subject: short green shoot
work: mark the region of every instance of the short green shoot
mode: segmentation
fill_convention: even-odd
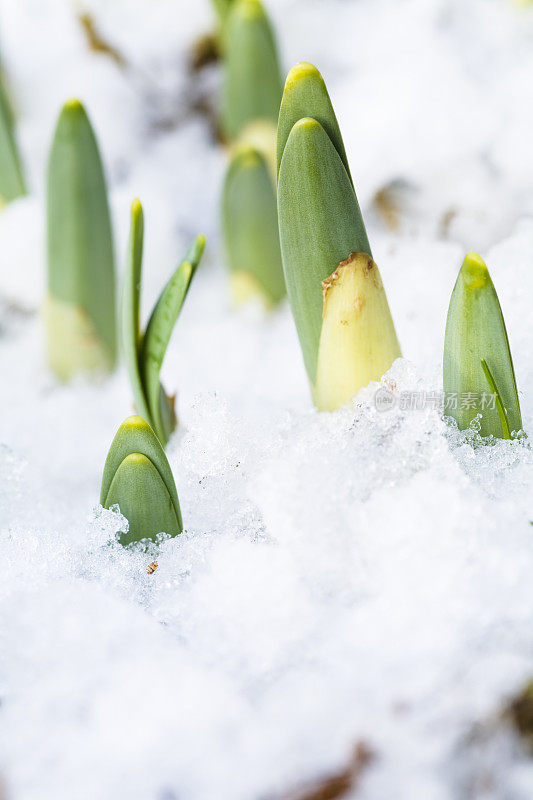
[[[129,521],[128,530],[121,533],[120,540],[123,545],[148,539],[155,540],[158,534],[165,533],[170,536],[176,536],[182,531],[183,527],[177,491],[169,464],[161,444],[148,423],[139,416],[135,415],[126,419],[120,427],[112,443],[105,463],[101,487],[100,502],[105,508],[118,507],[123,516]]]
[[[49,158],[47,192],[47,239],[48,291],[46,310],[47,349],[49,365],[61,380],[67,380],[79,372],[96,374],[112,370],[116,361],[116,331],[115,282],[113,240],[105,177],[96,138],[85,110],[79,100],[71,100],[64,105],[58,120]]]
[[[497,294],[486,265],[477,253],[467,253],[460,271],[451,298],[447,317],[443,364],[443,383],[446,413],[455,419],[461,430],[467,430],[475,419],[479,419],[479,432],[482,437],[510,438],[523,428],[514,370],[505,323]]]

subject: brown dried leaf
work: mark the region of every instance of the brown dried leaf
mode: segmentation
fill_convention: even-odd
[[[85,35],[87,44],[90,50],[96,53],[109,56],[119,67],[124,68],[128,65],[124,56],[116,48],[103,38],[97,28],[94,20],[91,14],[83,12],[78,14],[78,20]]]
[[[200,71],[208,66],[218,62],[221,56],[219,39],[216,34],[205,34],[197,39],[193,44],[189,56],[189,62],[188,67],[190,72],[195,73]]]

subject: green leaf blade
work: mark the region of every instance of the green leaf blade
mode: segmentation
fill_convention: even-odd
[[[222,218],[224,239],[230,271],[235,275],[243,274],[250,275],[260,288],[267,305],[274,305],[281,301],[286,293],[280,247],[276,195],[268,163],[263,155],[256,148],[243,146],[235,153],[227,172],[222,195]]]
[[[139,200],[134,200],[132,204],[129,240],[123,287],[121,314],[121,339],[122,353],[127,369],[134,396],[135,410],[153,426],[153,421],[149,408],[141,376],[140,357],[142,345],[142,338],[140,332],[139,316],[144,226],[143,208]]]
[[[212,4],[217,15],[222,25],[226,19],[232,4],[233,0],[212,0]]]
[[[73,100],[66,103],[61,112],[56,128],[49,159],[47,190],[47,231],[48,285],[49,297],[62,309],[73,309],[94,333],[94,338],[101,346],[105,362],[102,367],[110,370],[116,362],[115,283],[113,241],[105,178],[97,142],[87,114],[79,101]],[[57,314],[55,325],[49,325],[49,352],[60,353],[70,348],[71,352],[66,360],[68,372],[75,372],[78,366],[84,368],[81,342],[69,340],[73,330],[61,329],[61,320],[68,320],[68,315]],[[81,352],[79,365],[77,349]]]
[[[125,420],[118,430],[112,443],[107,456],[104,468],[101,487],[100,502],[104,507],[108,507],[108,501],[111,485],[116,472],[127,457],[132,454],[141,454],[149,460],[157,471],[171,499],[174,513],[180,529],[183,527],[179,502],[176,487],[170,466],[161,444],[151,427],[144,419],[137,415],[132,415]]]
[[[282,94],[282,81],[275,39],[271,26],[260,0],[233,0],[226,21],[224,31],[225,71],[222,101],[222,127],[225,135],[229,140],[236,139],[248,123],[261,119],[276,123]]]
[[[170,496],[161,478],[160,474],[151,461],[144,454],[130,453],[120,464],[114,475],[105,503],[107,509],[117,504],[129,523],[129,529],[120,536],[121,544],[126,545],[146,539],[155,540],[157,534],[164,532],[171,536],[177,536],[181,531]]]
[[[522,422],[513,364],[504,320],[499,301],[487,267],[479,255],[468,252],[461,268],[451,297],[447,320],[443,364],[443,382],[445,398],[457,397],[457,408],[449,407],[446,412],[455,419],[460,429],[467,429],[476,415],[481,414],[480,434],[485,437],[491,435],[502,438],[502,422],[498,407],[491,408],[483,399],[487,392],[487,376],[481,361],[486,362],[504,408],[510,432],[522,430]]]
[[[193,273],[198,267],[204,252],[206,243],[206,237],[200,233],[192,242],[186,252],[183,261],[190,263],[193,269]]]
[[[168,418],[166,425],[161,410],[161,388],[159,375],[171,335],[203,251],[205,241],[204,237],[198,237],[187,253],[193,256],[193,263],[185,260],[179,265],[163,290],[153,310],[144,335],[142,353],[142,376],[145,393],[151,417],[154,423],[154,428],[162,443],[166,444],[169,434],[174,426]]]
[[[0,201],[8,203],[17,198],[26,194],[26,190],[20,155],[16,139],[14,118],[2,75],[0,75]]]
[[[286,285],[310,381],[315,385],[318,351],[322,324],[323,296],[322,284],[352,252],[371,253],[366,231],[354,190],[341,158],[326,132],[315,119],[305,118],[295,124],[288,138],[283,152],[278,181],[278,212],[282,256]]]
[[[499,391],[485,359],[481,359],[482,367],[490,389],[495,398],[495,400],[500,418],[502,429],[503,439],[511,439],[512,437],[507,417],[507,414]]]

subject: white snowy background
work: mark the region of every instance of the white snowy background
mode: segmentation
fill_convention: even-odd
[[[313,411],[289,307],[268,315],[259,308],[232,310],[219,238],[218,201],[226,157],[199,107],[215,100],[221,77],[217,66],[192,75],[188,67],[192,44],[215,23],[207,0],[1,0],[0,52],[17,106],[20,142],[32,192],[0,213],[0,798],[8,800],[279,800],[305,796],[306,787],[346,769],[358,744],[374,755],[344,798],[380,800],[532,800],[533,762],[501,711],[533,673],[533,452],[518,441],[475,448],[434,410],[376,412],[372,386],[336,414]],[[533,9],[504,0],[268,0],[286,70],[299,59],[313,61],[325,76],[342,129],[356,186],[405,356],[384,379],[398,392],[442,390],[441,363],[447,305],[463,255],[472,248],[484,255],[501,299],[515,363],[525,430],[533,431]],[[187,530],[151,551],[127,550],[116,543],[117,517],[97,506],[103,463],[116,429],[133,408],[124,368],[99,385],[59,385],[45,366],[40,308],[45,286],[43,186],[47,153],[59,107],[71,95],[83,99],[97,131],[109,179],[119,272],[124,260],[131,199],[140,196],[146,214],[143,306],[146,313],[192,236],[203,231],[209,242],[164,363],[164,385],[177,393],[181,427],[168,446]],[[126,66],[90,51],[76,15],[90,11],[101,35],[122,53]],[[151,576],[145,568],[156,557],[160,568]]]

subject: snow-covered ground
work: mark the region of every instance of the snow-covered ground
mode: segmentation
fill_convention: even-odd
[[[351,406],[329,415],[313,411],[290,311],[232,310],[220,247],[217,206],[225,159],[200,108],[215,97],[220,77],[216,66],[192,76],[187,66],[192,43],[214,23],[207,0],[2,0],[0,15],[1,54],[18,106],[20,138],[32,192],[0,213],[0,779],[2,800],[276,800],[302,797],[315,782],[346,771],[357,747],[361,763],[341,793],[315,796],[384,800],[532,800],[533,762],[501,712],[533,672],[533,450],[518,441],[480,447],[445,423],[427,398],[423,410],[402,409],[401,398],[440,390],[445,317],[453,284],[465,250],[479,250],[488,262],[507,321],[526,431],[533,431],[533,177],[533,11],[506,0],[269,0],[286,69],[298,60],[311,60],[323,71],[337,111],[365,218],[405,356],[384,379],[398,400],[389,412],[375,409],[375,386],[362,391]],[[139,195],[146,211],[144,303],[147,310],[193,234],[205,232],[209,244],[166,356],[164,383],[177,391],[181,427],[168,446],[187,531],[146,553],[116,544],[117,517],[97,506],[103,462],[116,429],[133,408],[124,368],[100,385],[58,385],[44,364],[40,307],[44,284],[42,188],[47,151],[59,106],[72,94],[84,100],[99,136],[110,182],[119,265],[125,256],[129,201]],[[122,54],[126,67],[88,50],[76,13],[90,10],[101,34]],[[155,557],[160,567],[150,576],[145,569]]]

